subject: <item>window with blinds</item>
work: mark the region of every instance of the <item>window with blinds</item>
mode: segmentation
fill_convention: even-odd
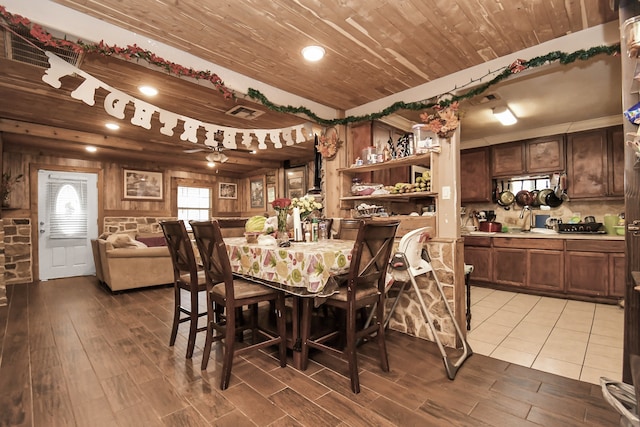
[[[203,221],[211,219],[211,189],[209,188],[192,187],[178,186],[177,191],[177,201],[178,219],[184,220],[187,229],[190,229],[189,220]]]
[[[48,183],[47,188],[49,228],[50,233],[49,238],[54,239],[63,239],[88,238],[88,231],[87,192],[87,184],[86,180],[73,180],[65,178],[56,178],[51,176]]]

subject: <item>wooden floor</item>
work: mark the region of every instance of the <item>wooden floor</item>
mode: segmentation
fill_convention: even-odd
[[[391,331],[388,336],[391,373],[384,373],[378,368],[375,343],[360,346],[361,394],[355,395],[351,392],[345,363],[329,356],[315,354],[309,369],[303,373],[289,366],[282,369],[270,354],[259,352],[242,358],[234,365],[230,388],[223,392],[218,389],[221,353],[214,350],[208,371],[200,371],[203,339],[199,338],[193,360],[185,360],[185,330],[181,330],[175,347],[168,347],[173,289],[164,287],[113,295],[97,284],[93,276],[7,287],[9,306],[0,308],[0,426],[296,426],[572,426],[576,425],[617,426],[620,418],[603,399],[599,387],[474,354],[462,367],[454,381],[446,378],[441,358],[434,344]]]

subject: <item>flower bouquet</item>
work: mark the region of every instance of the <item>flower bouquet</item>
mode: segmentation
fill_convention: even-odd
[[[272,208],[276,211],[277,221],[277,225],[278,235],[282,234],[287,233],[286,229],[287,225],[287,216],[291,206],[292,200],[288,198],[278,198],[272,201]]]
[[[434,113],[430,114],[424,113],[420,114],[421,120],[428,126],[429,130],[437,134],[441,138],[447,139],[452,137],[459,125],[459,115],[458,110],[459,106],[458,102],[454,102],[444,108],[440,105],[436,105],[434,108]]]
[[[317,202],[313,196],[307,195],[299,198],[293,198],[291,201],[291,209],[296,207],[299,209],[300,215],[301,220],[303,221],[310,215],[314,212],[323,208],[321,203]]]

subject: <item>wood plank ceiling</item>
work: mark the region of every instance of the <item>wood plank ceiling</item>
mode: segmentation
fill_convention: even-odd
[[[224,68],[341,112],[529,47],[597,25],[617,20],[617,14],[606,1],[524,0],[409,0],[387,1],[353,0],[330,1],[310,0],[230,1],[226,2],[143,0],[124,2],[120,0],[54,0],[53,2],[189,53]],[[133,126],[124,126],[117,135],[107,133],[102,125],[110,117],[99,107],[90,107],[68,96],[82,79],[65,77],[62,89],[53,89],[41,81],[43,69],[13,61],[4,57],[0,61],[0,98],[14,101],[0,103],[0,128],[6,146],[32,144],[39,150],[46,150],[56,140],[56,150],[79,153],[80,143],[88,139],[100,146],[105,158],[138,158],[160,163],[170,163],[192,169],[203,169],[205,153],[184,154],[193,144],[159,134],[156,127],[150,131]],[[135,94],[140,83],[153,84],[160,88],[160,95],[151,102],[161,108],[210,123],[246,129],[282,128],[305,122],[307,117],[276,113],[244,98],[241,92],[235,100],[224,100],[218,92],[202,84],[175,77],[138,63],[88,54],[79,66],[82,70],[126,93]],[[311,159],[313,143],[309,142],[284,149],[272,149],[253,155],[243,152],[227,152],[231,160],[218,166],[221,173],[242,175],[260,168],[278,166],[284,159],[295,163]],[[315,64],[305,63],[298,53],[308,44],[322,45],[327,52],[325,59]],[[238,104],[264,111],[263,116],[251,121],[229,116],[224,113]],[[54,126],[58,132],[47,131],[31,124]],[[105,93],[97,93],[96,104],[100,106]],[[105,33],[93,42],[110,37]],[[74,132],[66,137],[65,129]]]

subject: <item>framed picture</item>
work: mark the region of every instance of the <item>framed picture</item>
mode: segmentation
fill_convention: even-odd
[[[307,183],[306,166],[301,166],[299,167],[285,169],[286,176],[285,179],[285,189],[286,197],[291,199],[294,198],[299,198],[305,195],[307,190]]]
[[[223,182],[219,183],[219,198],[222,199],[237,199],[237,184],[233,183],[226,183]]]
[[[123,169],[123,198],[133,200],[163,200],[163,172],[156,172],[127,169]]]
[[[267,185],[267,203],[270,203],[274,201],[276,197],[276,187],[273,185]]]
[[[410,169],[410,181],[411,183],[415,183],[417,177],[422,176],[423,172],[431,170],[429,168],[421,166],[411,166]]]
[[[250,179],[250,204],[251,208],[265,208],[265,197],[264,178],[261,178],[255,179]]]

